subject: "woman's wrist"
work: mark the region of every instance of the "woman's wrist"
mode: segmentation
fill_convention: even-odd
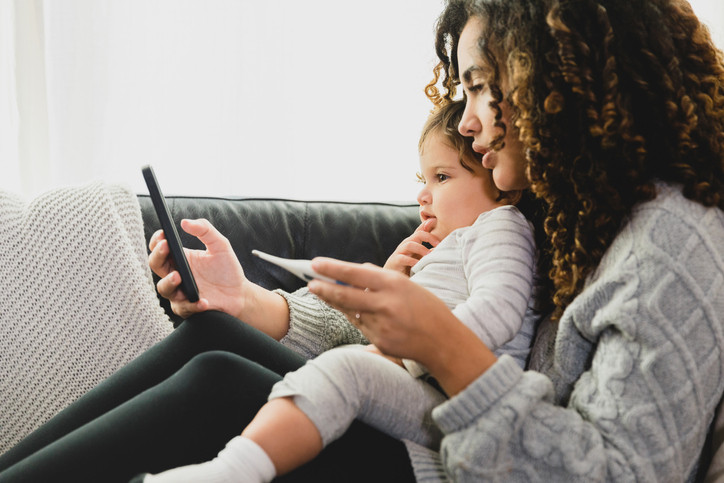
[[[430,355],[420,362],[424,364],[442,387],[448,396],[452,397],[464,389],[483,374],[498,360],[493,353],[469,328],[455,319],[456,323],[450,324],[446,327],[444,336],[436,338],[435,347],[427,353]]]
[[[289,329],[289,319],[290,315],[287,301],[279,294],[268,290],[258,285],[249,282],[245,288],[240,311],[236,316],[238,318],[258,329],[277,340],[281,340],[287,333]]]

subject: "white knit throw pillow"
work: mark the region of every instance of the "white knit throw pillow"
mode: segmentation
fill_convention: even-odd
[[[67,405],[171,332],[172,324],[160,306],[148,265],[140,208],[135,195],[125,187],[95,183],[85,186],[53,190],[27,202],[14,195],[0,191],[0,453],[5,451]]]

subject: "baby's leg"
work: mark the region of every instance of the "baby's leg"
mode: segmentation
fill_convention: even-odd
[[[284,474],[315,458],[324,447],[341,436],[356,418],[398,439],[406,439],[437,450],[442,434],[431,419],[431,410],[446,398],[429,385],[412,377],[406,370],[381,356],[354,348],[338,348],[324,353],[295,372],[289,373],[273,387],[269,400],[243,432],[242,436],[254,441],[269,456],[278,474]]]
[[[291,398],[277,398],[266,403],[242,433],[242,437],[247,438],[254,442],[266,453],[273,464],[277,474],[285,474],[311,460],[319,454],[323,448],[322,441],[319,431],[309,417],[296,406]]]
[[[270,396],[272,402],[277,398],[290,398],[294,403],[311,421],[319,433],[324,447],[342,435],[355,418],[398,439],[410,440],[429,448],[437,449],[442,435],[430,416],[432,409],[444,401],[445,396],[428,384],[411,376],[406,370],[383,357],[358,349],[341,348],[326,352],[296,371],[287,374],[284,379],[275,385]]]

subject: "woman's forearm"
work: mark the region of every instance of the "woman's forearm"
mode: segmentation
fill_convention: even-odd
[[[451,320],[440,324],[440,330],[441,336],[430,339],[434,346],[422,352],[419,362],[429,369],[430,374],[434,377],[450,397],[454,396],[487,371],[497,360],[496,356],[488,348],[470,329],[450,314]]]

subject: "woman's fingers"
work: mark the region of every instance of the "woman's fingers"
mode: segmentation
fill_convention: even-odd
[[[209,254],[230,249],[230,245],[228,241],[211,223],[204,219],[194,220],[184,220],[180,221],[182,229],[193,236],[197,237],[206,247]],[[152,235],[149,245],[151,252],[149,256],[149,265],[152,271],[161,277],[165,277],[172,271],[174,267],[170,259],[170,251],[166,240],[163,231],[159,230]]]
[[[182,317],[186,318],[195,313],[204,311],[209,309],[209,303],[207,299],[203,298],[194,303],[189,302],[186,296],[180,288],[181,279],[180,274],[176,271],[171,271],[168,275],[162,278],[157,284],[157,289],[159,294],[170,301],[174,312]]]
[[[158,281],[157,288],[158,293],[163,297],[173,302],[178,301],[185,297],[180,289],[181,278],[179,273],[174,270],[169,273]]]
[[[377,314],[389,311],[388,300],[395,288],[409,279],[398,272],[383,269],[372,264],[359,264],[324,258],[315,258],[312,262],[313,269],[319,273],[344,283],[343,284],[326,282],[315,280],[309,283],[309,289],[314,293],[329,303],[357,320],[349,319],[356,325],[360,324],[355,314]]]
[[[165,277],[170,273],[173,268],[170,259],[170,252],[167,241],[163,237],[155,243],[149,256],[149,261],[148,259],[149,266],[154,273],[160,277]]]
[[[149,248],[152,252],[158,243],[160,240],[165,239],[165,235],[163,231],[164,230],[157,230],[157,231],[153,233],[149,241]]]
[[[211,253],[227,250],[230,246],[228,239],[221,234],[208,220],[204,219],[191,220],[185,219],[181,221],[181,226],[183,230],[191,235],[196,237],[206,246],[207,250]]]
[[[351,323],[356,323],[355,314],[361,310],[363,310],[361,306],[363,302],[361,298],[364,294],[364,290],[354,287],[331,283],[317,280],[312,280],[308,286],[310,291],[346,314]]]
[[[400,275],[393,272],[384,270],[380,267],[368,263],[362,264],[342,261],[323,257],[318,257],[312,260],[312,269],[321,275],[323,275],[353,287],[345,287],[340,284],[340,288],[351,288],[355,287],[365,289],[374,290],[378,290],[385,286],[388,276],[393,275]]]

